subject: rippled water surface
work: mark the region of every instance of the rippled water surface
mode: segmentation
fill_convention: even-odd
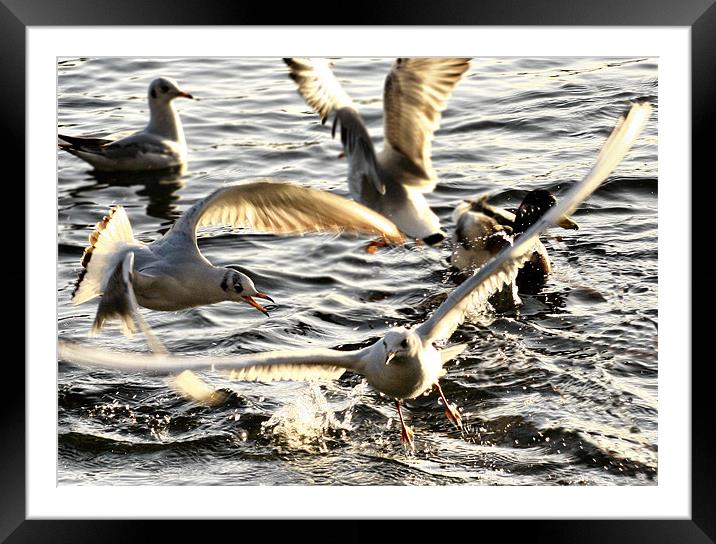
[[[227,404],[209,409],[182,399],[160,378],[58,364],[59,484],[325,484],[376,485],[533,484],[640,485],[657,483],[657,123],[657,61],[645,58],[477,58],[452,96],[433,144],[433,162],[441,182],[428,200],[448,231],[452,229],[451,210],[462,200],[490,190],[498,203],[514,208],[527,190],[545,187],[558,193],[585,174],[607,134],[630,99],[647,96],[656,106],[643,135],[610,179],[575,214],[580,231],[551,230],[545,239],[555,269],[544,291],[508,315],[488,311],[458,329],[451,342],[468,342],[469,350],[449,365],[442,383],[447,397],[461,408],[467,427],[463,434],[451,426],[433,394],[406,403],[405,414],[415,431],[416,453],[407,453],[400,444],[399,425],[393,403],[370,388],[359,376],[347,373],[337,382],[228,383],[220,374],[205,375],[212,384],[234,392]],[[98,175],[76,157],[58,151],[58,336],[113,349],[146,351],[142,337],[126,339],[115,325],[88,339],[97,301],[73,307],[70,297],[89,231],[113,203],[125,205],[138,239],[154,241],[193,203],[226,182],[271,176],[347,195],[345,161],[338,158],[341,146],[299,96],[281,59],[167,59],[83,58],[58,61],[58,127],[69,135],[106,134],[143,127],[147,119],[146,89],[156,75],[171,75],[197,100],[177,101],[189,148],[188,170],[172,175]],[[177,312],[141,311],[171,351],[189,354],[233,354],[281,348],[361,346],[371,343],[389,327],[421,322],[456,285],[448,270],[449,243],[439,250],[412,245],[367,254],[366,239],[329,236],[287,237],[215,230],[198,241],[203,252],[215,265],[238,264],[252,269],[257,286],[277,300],[269,319],[244,304],[225,303]],[[379,148],[382,140],[382,85],[392,59],[340,59],[335,73],[359,106]]]

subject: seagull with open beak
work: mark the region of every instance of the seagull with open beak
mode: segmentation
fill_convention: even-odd
[[[397,227],[386,218],[358,203],[335,194],[291,183],[262,180],[225,186],[197,202],[183,214],[164,236],[148,244],[135,240],[126,210],[120,206],[115,207],[95,226],[81,260],[82,269],[73,294],[72,303],[81,304],[101,295],[92,333],[99,331],[107,319],[119,318],[127,335],[135,330],[135,324],[139,324],[149,339],[148,329],[137,310],[138,306],[164,311],[173,311],[225,301],[245,302],[268,316],[268,312],[256,299],[273,300],[266,294],[258,291],[251,278],[237,266],[216,267],[201,254],[197,242],[197,230],[200,226],[225,225],[236,227],[248,227],[275,234],[303,234],[309,232],[350,232],[381,236],[394,243],[402,243],[404,239]]]

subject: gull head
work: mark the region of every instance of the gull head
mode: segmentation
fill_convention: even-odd
[[[525,231],[547,212],[547,211],[557,203],[556,199],[548,190],[541,189],[531,191],[525,196],[516,213],[514,228],[515,233],[520,233]],[[566,229],[578,229],[578,224],[567,216],[563,216],[558,220],[557,225]]]
[[[226,294],[227,300],[231,300],[237,302],[245,302],[252,306],[267,316],[269,316],[268,311],[254,299],[259,298],[274,302],[272,298],[266,294],[258,291],[253,282],[247,275],[240,271],[238,266],[234,265],[230,265],[226,268],[221,280],[220,287]]]
[[[171,78],[165,77],[161,77],[152,81],[149,87],[148,94],[150,103],[165,104],[170,102],[177,97],[181,97],[193,99],[192,95],[180,89],[176,81]]]
[[[420,338],[414,331],[401,327],[397,327],[387,331],[381,342],[385,351],[385,364],[394,364],[398,363],[402,360],[418,357],[422,348],[422,343]]]

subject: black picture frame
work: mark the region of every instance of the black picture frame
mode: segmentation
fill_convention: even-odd
[[[336,12],[335,5],[310,4],[274,5],[222,0],[181,0],[145,2],[138,0],[103,2],[88,0],[0,0],[0,65],[4,81],[1,112],[6,140],[4,148],[5,160],[17,167],[14,179],[25,179],[25,82],[26,26],[139,25],[237,25],[276,24],[315,25],[321,12],[334,19],[323,24],[470,25],[686,26],[691,28],[692,179],[703,177],[711,183],[711,141],[706,132],[714,126],[714,98],[716,94],[716,7],[713,0],[580,0],[491,0],[487,2],[413,0],[409,5],[361,2],[360,9],[350,10],[350,22]],[[590,542],[708,543],[716,540],[716,472],[709,442],[710,417],[713,411],[709,393],[712,361],[704,359],[700,365],[687,361],[669,361],[691,369],[692,385],[692,515],[690,520],[559,520],[559,512],[554,513],[555,520],[506,521],[486,521],[468,528],[462,523],[456,527],[473,538],[487,539],[489,534],[540,542]],[[25,512],[25,373],[20,365],[5,360],[6,378],[17,386],[3,388],[0,433],[3,439],[0,468],[0,541],[9,543],[32,542],[131,542],[155,539],[159,531],[163,541],[184,540],[188,535],[185,523],[140,521],[27,520]],[[384,536],[406,539],[426,537],[424,523],[383,524],[380,530]],[[367,538],[364,528],[336,533],[324,527],[310,532],[312,538],[337,540]],[[9,285],[29,288],[15,248]],[[235,538],[251,534],[254,526],[260,535],[267,531],[254,524],[243,527]],[[16,182],[17,199],[25,202],[25,187]],[[212,538],[221,537],[221,530],[228,522],[216,523]],[[277,539],[282,525],[271,524],[271,540]],[[685,219],[684,229],[693,231],[691,217]]]

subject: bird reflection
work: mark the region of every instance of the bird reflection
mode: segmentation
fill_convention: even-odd
[[[94,183],[89,186],[84,186],[72,191],[72,196],[76,197],[80,193],[91,191],[109,186],[129,187],[141,186],[135,195],[147,200],[146,212],[148,216],[172,222],[180,215],[175,204],[180,197],[175,193],[185,185],[186,181],[184,177],[187,166],[183,165],[175,168],[153,171],[123,172],[111,172],[91,171],[87,173],[89,181]]]

